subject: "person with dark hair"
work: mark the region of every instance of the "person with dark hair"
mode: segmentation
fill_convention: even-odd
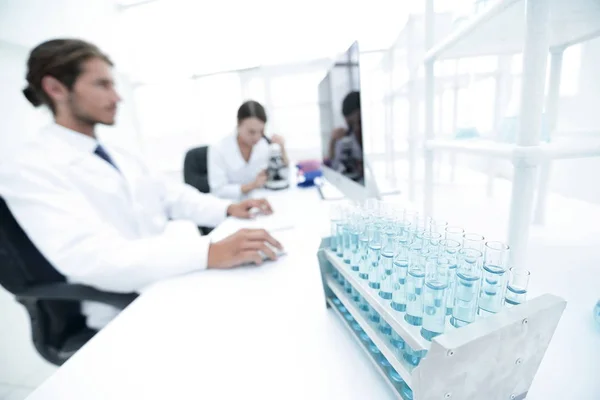
[[[268,139],[264,134],[267,117],[264,107],[256,101],[250,100],[243,103],[239,108],[237,114],[237,129],[235,134],[229,135],[209,147],[208,158],[208,167],[209,185],[212,193],[222,198],[239,199],[252,191],[263,187],[268,179],[266,170],[269,160],[269,144],[275,143],[280,145],[285,166],[289,163],[284,146],[284,139],[279,135],[275,135]]]
[[[34,106],[47,105],[53,113],[54,123],[47,127],[18,154],[1,166],[0,173],[0,193],[19,224],[34,244],[55,268],[71,282],[85,284],[101,290],[116,292],[136,292],[159,280],[208,268],[229,268],[248,263],[262,264],[264,257],[276,259],[275,249],[282,246],[264,230],[243,230],[213,244],[195,230],[174,233],[168,226],[170,220],[190,220],[200,226],[214,226],[224,220],[227,215],[248,219],[251,209],[259,208],[270,214],[270,205],[264,198],[233,203],[200,192],[184,184],[168,183],[150,174],[142,162],[126,152],[106,145],[95,135],[96,124],[113,125],[120,98],[115,88],[110,59],[93,44],[73,39],[58,39],[42,43],[31,51],[27,65],[27,86],[23,93]],[[84,302],[81,307],[90,328],[101,329],[119,310],[98,303]]]
[[[342,114],[347,124],[347,128],[337,128],[333,130],[329,144],[329,164],[331,168],[353,180],[357,181],[361,181],[364,177],[362,153],[362,127],[360,97],[360,92],[354,91],[346,95],[342,103]]]

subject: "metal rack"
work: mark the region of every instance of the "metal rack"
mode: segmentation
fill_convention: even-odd
[[[374,366],[394,390],[398,399],[408,399],[406,392],[410,388],[414,400],[454,399],[467,400],[524,399],[546,351],[566,305],[563,299],[549,294],[543,295],[461,328],[447,329],[445,333],[429,342],[420,335],[420,328],[404,322],[404,314],[395,310],[361,279],[335,254],[329,250],[329,239],[324,239],[317,254],[328,306],[340,317],[363,351],[367,353]],[[351,286],[410,347],[428,353],[416,367],[411,366],[399,355],[397,349],[389,341],[391,336],[383,333],[371,324],[347,290],[347,284]],[[335,277],[337,273],[347,283],[344,288]],[[401,378],[392,379],[392,371],[396,372]]]
[[[575,148],[561,149],[540,145],[539,135],[542,111],[545,106],[549,132],[555,132],[558,110],[560,77],[564,50],[568,47],[600,36],[600,3],[593,0],[498,0],[486,10],[434,45],[434,23],[433,0],[426,0],[425,39],[426,52],[424,58],[426,87],[425,92],[425,212],[431,216],[433,205],[433,171],[434,153],[444,152],[462,152],[513,160],[514,172],[508,239],[512,249],[512,262],[517,268],[521,266],[529,234],[529,226],[534,214],[534,198],[539,166],[541,171],[535,219],[540,223],[544,221],[545,202],[552,161],[558,159],[600,156],[600,148],[585,149]],[[517,142],[514,146],[488,141],[468,141],[453,143],[434,139],[434,65],[437,60],[489,55],[508,55],[523,52],[523,84],[521,92],[520,119]],[[547,97],[545,97],[545,81],[548,53],[550,53],[550,78]]]

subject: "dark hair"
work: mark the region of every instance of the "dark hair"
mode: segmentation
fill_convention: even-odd
[[[266,112],[263,106],[256,101],[250,100],[243,103],[239,108],[237,114],[237,120],[239,125],[245,119],[254,117],[260,120],[266,124],[267,120]]]
[[[71,90],[82,71],[82,64],[91,58],[100,58],[112,66],[112,61],[93,44],[77,39],[55,39],[40,44],[31,51],[27,64],[27,72],[26,79],[29,85],[22,91],[29,102],[36,107],[45,104],[56,114],[55,106],[51,99],[42,87],[42,79],[46,76],[52,76]]]
[[[345,118],[355,111],[361,109],[360,102],[360,92],[356,91],[348,93],[344,99],[342,105],[342,113]]]

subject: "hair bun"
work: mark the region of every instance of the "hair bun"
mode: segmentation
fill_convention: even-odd
[[[41,106],[42,102],[37,94],[29,84],[23,91],[22,91],[27,100],[35,107]]]

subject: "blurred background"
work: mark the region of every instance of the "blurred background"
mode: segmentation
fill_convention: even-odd
[[[360,44],[364,145],[381,188],[398,190],[419,207],[423,202],[423,174],[424,102],[422,57],[424,1],[370,0],[307,0],[297,3],[271,0],[202,2],[189,0],[0,0],[0,161],[51,119],[49,111],[33,109],[20,92],[25,85],[26,60],[31,49],[43,41],[58,37],[80,37],[96,44],[113,58],[118,89],[123,97],[115,127],[101,127],[105,139],[139,151],[153,171],[181,181],[184,154],[188,149],[216,141],[234,130],[237,107],[248,98],[263,103],[270,117],[266,133],[284,135],[292,160],[321,159],[318,85],[336,55],[346,50],[355,39]],[[435,63],[436,88],[434,107],[436,137],[457,140],[480,137],[498,143],[514,143],[521,91],[522,57],[518,54],[460,58]],[[530,246],[561,250],[538,253],[532,263],[562,262],[597,263],[594,249],[600,242],[600,186],[596,175],[600,169],[599,157],[555,161],[552,168],[544,222],[533,226]],[[436,214],[452,220],[460,219],[473,230],[505,237],[513,169],[511,162],[474,155],[440,153],[435,165]],[[594,146],[600,145],[600,81],[597,77],[600,60],[600,38],[569,47],[564,53],[557,128],[551,135],[542,128],[542,140],[567,145]],[[0,399],[22,399],[54,370],[33,351],[24,310],[0,288]],[[435,36],[446,34],[494,2],[467,0],[435,1]],[[410,102],[417,105],[418,124],[409,126]],[[411,151],[417,162],[409,166]],[[408,184],[412,174],[414,186]]]

